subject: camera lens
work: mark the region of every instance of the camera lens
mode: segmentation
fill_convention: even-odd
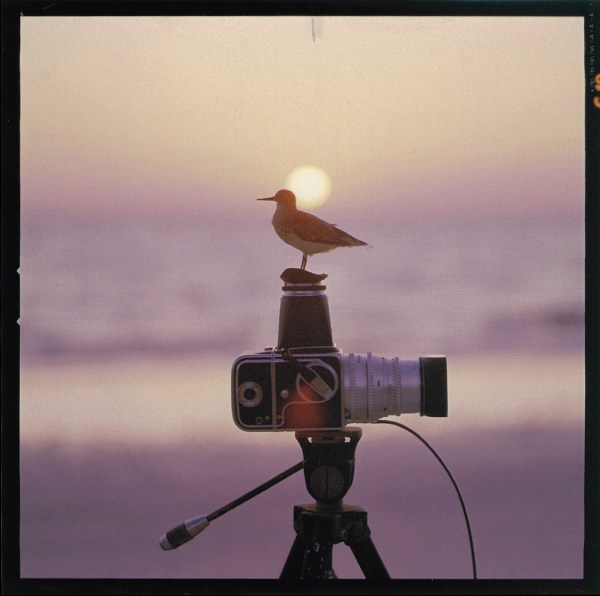
[[[344,357],[344,381],[346,418],[348,422],[372,422],[386,416],[408,413],[419,413],[426,416],[447,416],[447,406],[446,358],[442,356],[432,356],[422,357],[417,360],[401,360],[397,357],[387,358],[375,355],[369,352],[365,355],[351,353]]]
[[[422,415],[430,417],[447,417],[448,413],[447,386],[447,365],[445,356],[426,356],[420,358],[422,375]]]

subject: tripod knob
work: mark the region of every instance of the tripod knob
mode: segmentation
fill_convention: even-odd
[[[310,473],[308,480],[311,495],[318,501],[332,502],[341,499],[347,491],[343,475],[338,468],[330,465],[322,465]]]

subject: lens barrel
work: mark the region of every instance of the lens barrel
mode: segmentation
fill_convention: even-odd
[[[427,356],[414,360],[401,360],[397,358],[386,358],[369,353],[365,355],[351,353],[344,357],[344,378],[346,422],[373,422],[383,417],[408,413],[419,413],[424,416],[447,417],[447,393],[446,360],[445,356]]]

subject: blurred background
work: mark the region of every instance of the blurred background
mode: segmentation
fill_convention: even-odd
[[[310,257],[308,269],[329,274],[326,281],[334,341],[341,351],[413,358],[439,352],[448,357],[449,415],[447,419],[400,417],[438,449],[460,485],[471,518],[480,578],[579,578],[583,567],[584,215],[583,20],[578,18],[506,17],[182,17],[23,17],[21,59],[21,572],[23,577],[100,578],[277,578],[293,541],[292,506],[311,501],[299,474],[219,519],[195,541],[167,554],[159,549],[158,538],[179,522],[214,510],[302,459],[293,433],[246,433],[233,425],[229,374],[235,357],[276,344],[282,270],[300,265],[301,253],[279,241],[270,224],[274,204],[254,201],[291,186],[307,209],[372,245]],[[442,469],[418,441],[399,428],[364,424],[354,483],[345,501],[367,509],[375,544],[393,578],[468,578],[471,572],[466,532],[457,498]],[[334,567],[341,578],[363,577],[347,546],[334,548]]]

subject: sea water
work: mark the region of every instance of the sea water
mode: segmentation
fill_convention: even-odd
[[[114,218],[57,215],[24,217],[21,248],[21,356],[24,363],[98,359],[125,359],[131,356],[169,358],[189,355],[234,357],[245,350],[256,351],[276,343],[282,270],[300,265],[301,253],[279,241],[267,221],[246,222],[212,219],[164,219],[135,216]],[[325,272],[334,341],[341,350],[413,357],[426,353],[481,354],[500,351],[582,350],[584,338],[584,229],[582,220],[543,217],[507,218],[421,221],[376,226],[355,221],[351,231],[370,242],[371,248],[346,248],[309,258],[308,269],[318,273]]]

